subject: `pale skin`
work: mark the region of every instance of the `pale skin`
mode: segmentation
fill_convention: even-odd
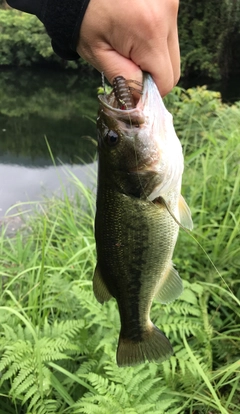
[[[177,23],[179,0],[91,0],[89,4],[81,26],[77,52],[87,61],[106,76],[111,84],[115,77],[120,75],[126,78],[142,82],[142,72],[145,71],[151,74],[162,96],[164,96],[171,91],[178,81],[180,76],[180,58]]]

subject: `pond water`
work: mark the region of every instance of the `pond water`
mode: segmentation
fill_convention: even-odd
[[[95,121],[98,107],[97,96],[97,88],[101,83],[101,76],[82,77],[74,72],[59,72],[42,69],[40,70],[13,70],[1,71],[0,82],[0,220],[15,203],[40,200],[43,194],[49,196],[59,191],[63,184],[66,188],[71,186],[67,170],[73,173],[82,181],[89,186],[96,182],[96,178],[92,179],[91,169],[97,166],[92,162],[96,157],[96,130]],[[210,85],[210,89],[221,90],[224,100],[231,101],[240,97],[240,84],[239,79],[231,79],[228,85]],[[183,82],[183,87],[206,83],[206,80],[196,79],[187,83]]]
[[[40,200],[43,194],[49,196],[58,191],[63,184],[66,188],[71,186],[68,171],[75,174],[81,181],[90,186],[96,181],[90,170],[97,168],[93,162],[96,157],[96,130],[95,121],[98,107],[97,98],[97,88],[101,82],[101,77],[82,78],[74,73],[42,71],[10,71],[1,72],[0,83],[0,217],[5,216],[8,209],[16,203],[29,201]]]

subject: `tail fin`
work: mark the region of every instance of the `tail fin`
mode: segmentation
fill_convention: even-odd
[[[167,359],[173,354],[173,350],[171,345],[167,337],[153,324],[151,328],[141,336],[144,338],[140,341],[135,341],[131,339],[123,338],[120,334],[117,352],[117,363],[119,367],[127,366],[131,366],[143,363],[147,360],[150,362],[156,361],[161,363]]]

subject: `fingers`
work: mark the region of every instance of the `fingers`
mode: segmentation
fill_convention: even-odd
[[[114,78],[120,75],[127,79],[132,79],[142,83],[143,74],[142,70],[151,74],[157,86],[162,97],[169,93],[179,80],[180,74],[180,59],[179,48],[177,39],[171,40],[169,47],[166,39],[165,38],[157,51],[153,48],[148,47],[148,49],[138,53],[134,59],[134,60],[124,57],[116,51],[107,47],[96,48],[96,50],[92,49],[91,55],[81,50],[80,55],[96,68],[99,72],[103,72],[108,81],[112,84]]]
[[[105,76],[112,85],[114,79],[118,76],[122,76],[128,80],[134,80],[141,83],[143,82],[143,75],[141,69],[131,60],[121,55],[114,50],[107,50],[102,53],[98,55],[98,62],[99,68],[103,71]],[[133,91],[132,92],[136,104],[138,101],[140,96],[137,92]]]
[[[149,54],[149,59],[152,62],[150,68],[140,65],[143,70],[150,72],[157,86],[162,97],[169,93],[177,83],[180,77],[180,58],[178,44],[174,44],[174,49],[172,45],[170,48],[166,45],[164,49],[163,47],[160,54],[159,52],[154,55],[155,59],[153,61],[151,51]]]
[[[103,72],[108,81],[112,84],[114,78],[120,75],[127,79],[133,79],[139,82],[142,82],[142,72],[138,65],[137,65],[131,60],[123,56],[117,52],[106,45],[105,45],[100,48],[96,48],[95,50],[92,50],[92,56],[87,56],[88,62],[92,64],[95,68],[101,72]],[[81,56],[85,57],[85,54],[82,50]]]
[[[149,41],[146,46],[142,44],[139,48],[132,53],[131,57],[142,70],[151,74],[160,92],[161,96],[164,96],[171,91],[178,81],[180,76],[180,57],[178,41],[178,37],[174,37],[169,40],[166,38],[158,39],[158,41]]]
[[[161,43],[159,48],[149,46],[146,50],[142,53],[137,52],[135,59],[142,70],[150,73],[154,80],[157,86],[162,97],[169,93],[178,81],[179,73],[180,73],[178,64],[175,60],[173,68],[173,66],[168,46],[167,39],[162,39]]]
[[[179,3],[177,0],[175,3],[175,8],[173,11],[173,16],[171,24],[169,29],[168,42],[168,46],[169,54],[173,70],[173,82],[174,82],[173,86],[175,86],[179,80],[180,76],[180,50],[179,46],[178,29],[177,23],[178,9]]]
[[[169,55],[171,62],[171,63],[173,70],[173,86],[175,86],[178,82],[179,81],[181,72],[180,67],[180,51],[178,37],[177,30],[175,34],[176,35],[170,36],[170,38],[168,40],[168,45]]]
[[[137,81],[141,83],[142,81],[142,70],[134,62],[127,58],[117,53],[117,52],[113,50],[108,52],[107,52],[105,56],[101,56],[102,60],[101,62],[101,66],[107,79],[112,83],[114,78],[120,75],[127,79],[132,79]]]
[[[167,2],[167,7],[170,3],[171,5],[170,9],[167,14],[170,18],[166,19],[159,19],[156,24],[144,29],[146,34],[148,29],[148,35],[137,44],[135,43],[130,56],[133,61],[144,71],[149,72],[152,76],[160,92],[161,96],[164,96],[172,90],[172,89],[177,83],[180,77],[180,52],[179,47],[177,23],[178,1]]]

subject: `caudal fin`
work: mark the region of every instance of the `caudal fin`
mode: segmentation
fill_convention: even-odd
[[[127,338],[123,338],[120,334],[117,352],[117,363],[119,367],[136,365],[147,361],[151,362],[155,361],[160,363],[166,360],[173,354],[173,350],[171,345],[167,337],[153,324],[151,328],[141,336],[144,338],[140,341],[136,341]]]

